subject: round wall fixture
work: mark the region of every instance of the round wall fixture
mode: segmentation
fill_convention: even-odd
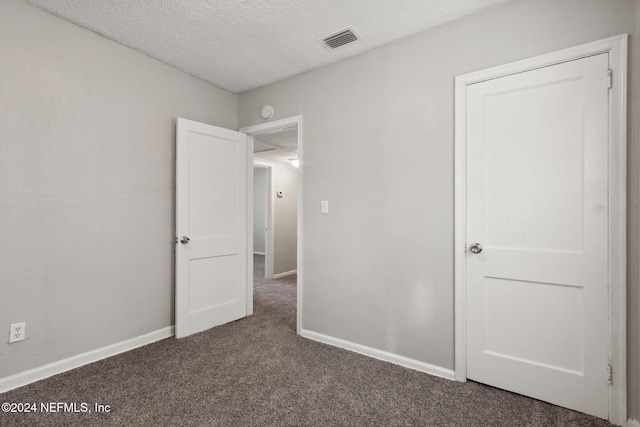
[[[269,119],[272,117],[273,117],[274,112],[274,108],[273,107],[269,105],[266,105],[262,108],[261,113],[261,114],[264,120]]]

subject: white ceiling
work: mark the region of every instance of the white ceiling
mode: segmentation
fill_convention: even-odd
[[[457,19],[463,16],[510,0],[155,0],[20,0],[99,34],[234,93],[239,93],[277,81],[293,75],[344,59]],[[333,51],[327,50],[318,40],[350,25],[354,26],[362,38],[356,42]]]
[[[293,129],[269,134],[262,134],[254,136],[254,157],[266,160],[277,161],[287,161],[293,158],[298,158],[297,149],[298,151],[297,128]]]

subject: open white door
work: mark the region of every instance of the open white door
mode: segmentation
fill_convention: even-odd
[[[248,199],[247,138],[245,134],[179,118],[177,124],[176,177],[176,337],[182,337],[247,316],[247,277]]]

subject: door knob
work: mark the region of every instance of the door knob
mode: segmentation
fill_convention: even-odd
[[[186,244],[189,243],[190,239],[190,238],[186,236],[182,236],[182,239],[181,237],[180,241],[182,244]]]
[[[474,243],[470,245],[470,251],[475,254],[479,254],[483,249],[481,244],[479,243]]]

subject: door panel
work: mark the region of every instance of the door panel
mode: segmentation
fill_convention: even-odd
[[[499,278],[485,277],[485,307],[484,318],[485,330],[484,347],[486,352],[496,356],[514,359],[555,369],[583,372],[584,342],[582,332],[584,328],[584,316],[583,289],[575,286],[559,286],[555,284],[510,280]],[[554,315],[539,316],[548,312]]]
[[[605,371],[608,360],[608,238],[608,172],[607,168],[608,120],[607,53],[470,85],[467,90],[467,243],[481,242],[483,249],[478,255],[467,251],[467,360],[468,378],[605,418],[608,414],[608,388]]]
[[[491,241],[492,246],[513,249],[582,251],[582,181],[583,165],[581,92],[583,84],[579,78],[558,82],[552,81],[542,85],[485,96],[485,136],[483,149],[485,156],[484,176],[486,187],[492,190],[485,193],[485,209],[492,214],[485,218],[486,233],[485,241]],[[562,126],[552,125],[561,118]]]
[[[246,316],[247,262],[247,224],[248,176],[247,140],[244,134],[178,118],[177,135],[176,184],[176,220],[178,237],[187,236],[190,242],[184,244],[178,242],[176,252],[176,336],[181,337],[241,318]]]
[[[227,139],[191,132],[189,144],[189,188],[193,196],[189,199],[190,224],[190,230],[194,235],[211,236],[238,235],[238,204],[236,200],[239,191],[237,182],[240,177],[238,153],[240,147],[235,139]],[[195,195],[206,195],[206,197],[194,196]]]

